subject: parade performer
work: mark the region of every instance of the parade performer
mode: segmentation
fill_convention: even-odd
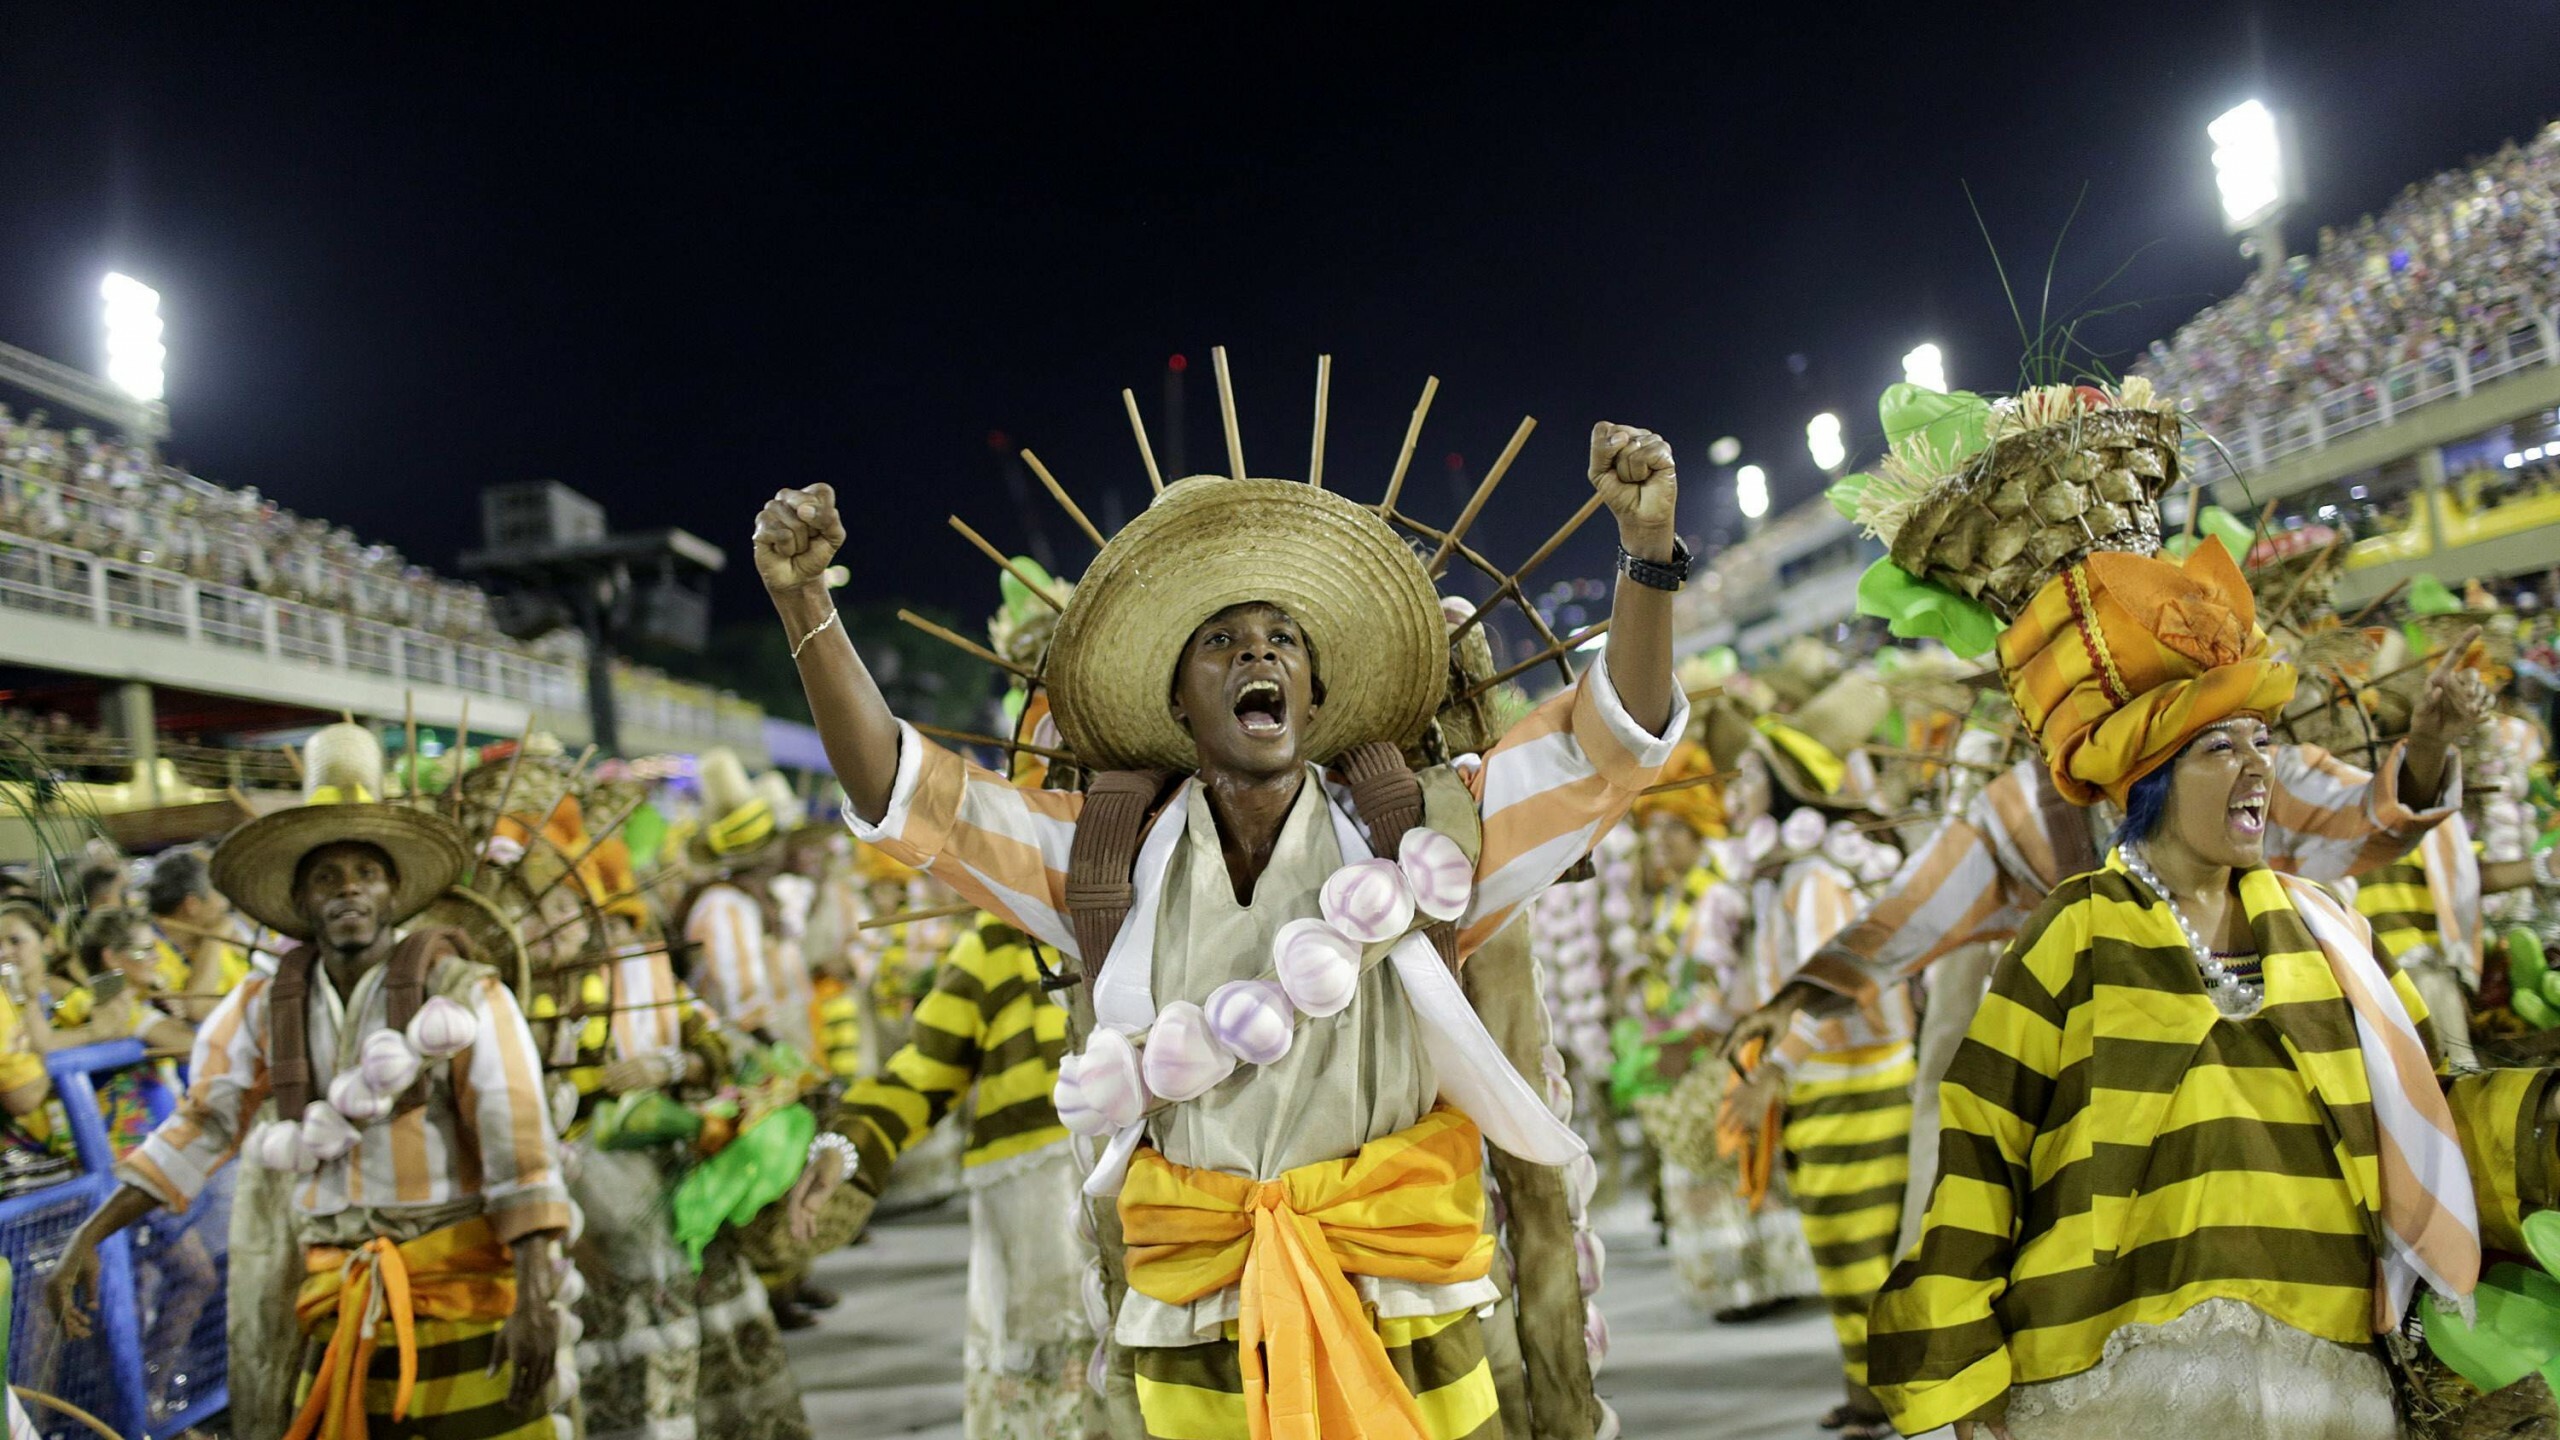
[[[288,1439],[368,1435],[551,1437],[548,1397],[560,1332],[558,1242],[571,1219],[533,1041],[514,998],[494,972],[462,952],[457,931],[398,931],[452,882],[464,861],[464,841],[450,821],[432,812],[381,803],[381,755],[369,732],[345,725],[321,731],[308,748],[305,803],[243,825],[214,854],[214,881],[249,918],[296,941],[273,977],[253,972],[217,1008],[198,1038],[187,1099],[117,1170],[123,1183],[72,1238],[46,1297],[69,1334],[88,1334],[99,1241],[161,1207],[183,1211],[236,1148],[264,1166],[299,1174],[291,1199],[307,1271],[298,1306],[306,1337],[303,1398]],[[243,1136],[250,1107],[272,1089],[281,1118]]]
[[[1045,1440],[1101,1433],[1101,1397],[1088,1389],[1085,1370],[1096,1339],[1081,1293],[1091,1247],[1077,1234],[1081,1176],[1051,1098],[1067,1031],[1067,1012],[1043,991],[1040,966],[1028,936],[998,920],[982,917],[935,967],[933,989],[916,1008],[910,1040],[886,1064],[883,1075],[854,1083],[824,1121],[828,1134],[849,1143],[856,1163],[844,1176],[862,1193],[864,1214],[886,1187],[891,1163],[966,1099],[969,1117],[963,1173],[970,1214],[968,1331],[964,1348],[964,1424],[970,1440]],[[839,1169],[813,1167],[791,1198],[795,1232],[811,1237]]]
[[[2422,1286],[2459,1305],[2477,1283],[2483,1241],[2519,1247],[2520,1212],[2547,1204],[2549,1073],[2505,1070],[2441,1082],[2418,992],[2377,952],[2364,921],[2317,884],[2267,868],[2263,849],[2273,763],[2266,720],[2293,694],[2293,669],[2269,647],[2237,564],[2211,539],[2180,564],[2159,558],[2155,496],[2176,474],[2177,411],[2132,381],[2121,391],[2035,391],[2002,408],[1912,508],[1930,526],[2013,483],[2030,495],[2083,475],[2124,512],[2049,533],[2021,515],[2035,560],[2004,581],[2022,595],[1998,641],[2003,680],[2065,799],[2110,798],[2128,817],[2102,867],[2064,882],[2036,909],[2002,959],[1942,1089],[1942,1165],[1917,1245],[1894,1271],[1871,1315],[1870,1379],[1905,1434],[1953,1423],[2018,1436],[2394,1436],[2401,1432],[2381,1347]],[[1924,581],[1945,572],[1913,554]]]
[[[698,764],[704,822],[689,846],[688,860],[703,878],[682,906],[681,932],[694,951],[693,987],[730,1025],[772,1039],[786,1040],[810,1054],[810,983],[806,968],[785,963],[798,949],[785,944],[781,920],[769,888],[782,862],[780,823],[771,798],[758,792],[734,751],[719,747],[704,752]]]
[[[1496,1297],[1481,1186],[1481,1138],[1545,1164],[1570,1160],[1581,1147],[1485,1032],[1450,972],[1615,822],[1664,760],[1687,717],[1669,669],[1670,599],[1686,561],[1671,532],[1675,487],[1668,445],[1644,432],[1603,425],[1594,431],[1590,475],[1618,519],[1625,571],[1605,652],[1575,686],[1512,728],[1466,780],[1444,767],[1414,777],[1397,751],[1433,718],[1450,670],[1444,624],[1424,566],[1374,511],[1313,485],[1215,476],[1178,480],[1098,556],[1061,621],[1044,670],[1062,737],[1097,777],[1085,794],[1022,791],[934,746],[892,716],[839,626],[820,579],[845,531],[828,487],[782,492],[759,517],[756,548],[862,837],[922,866],[1078,967],[1097,1026],[1063,1063],[1057,1108],[1069,1126],[1109,1141],[1086,1191],[1118,1198],[1100,1230],[1106,1256],[1126,1237],[1125,1267],[1103,1277],[1111,1296],[1113,1428],[1125,1436],[1490,1436],[1504,1433],[1476,1310]],[[1338,762],[1347,790],[1338,800],[1317,765]]]

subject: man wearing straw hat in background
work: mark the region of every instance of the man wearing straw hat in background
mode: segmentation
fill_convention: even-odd
[[[309,745],[304,804],[247,823],[215,852],[214,881],[249,918],[295,940],[272,975],[253,973],[217,1007],[198,1037],[188,1098],[118,1169],[124,1183],[76,1233],[47,1285],[47,1300],[68,1334],[84,1336],[93,1323],[79,1292],[95,1284],[98,1242],[161,1206],[183,1211],[233,1150],[295,1178],[291,1200],[308,1273],[297,1304],[305,1335],[305,1397],[287,1437],[363,1437],[377,1424],[386,1435],[529,1440],[554,1434],[548,1406],[559,1341],[557,1245],[571,1218],[533,1041],[515,999],[494,971],[469,959],[459,931],[398,931],[455,881],[466,846],[453,822],[432,811],[382,803],[381,752],[369,731],[349,725],[324,728]],[[249,1112],[272,1088],[281,1118],[242,1136]]]
[[[1595,427],[1588,474],[1619,523],[1622,581],[1605,653],[1573,687],[1515,725],[1472,774],[1409,769],[1399,750],[1429,723],[1447,691],[1448,633],[1426,568],[1378,512],[1313,485],[1248,478],[1231,422],[1231,476],[1180,479],[1101,551],[1061,618],[1044,670],[1061,736],[1095,778],[1084,793],[1019,790],[898,722],[844,635],[820,578],[845,534],[830,486],[780,492],[758,519],[757,562],[786,627],[859,836],[933,873],[1074,966],[1082,1050],[1061,1062],[1060,1119],[1102,1147],[1085,1194],[1118,1202],[1100,1212],[1112,1427],[1120,1436],[1491,1437],[1511,1433],[1497,1397],[1476,1312],[1496,1298],[1481,1184],[1482,1141],[1543,1165],[1568,1162],[1582,1147],[1484,1030],[1451,972],[1592,845],[1654,777],[1687,721],[1670,665],[1671,600],[1688,562],[1672,533],[1677,488],[1668,445],[1639,429]],[[829,1180],[847,1164],[840,1145],[812,1148]]]

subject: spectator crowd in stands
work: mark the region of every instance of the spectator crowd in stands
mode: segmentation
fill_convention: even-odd
[[[487,596],[477,588],[440,577],[387,546],[363,544],[347,530],[293,514],[251,489],[229,489],[153,460],[138,449],[83,429],[52,429],[41,411],[21,418],[0,405],[0,529],[129,562],[161,566],[195,578],[475,643],[506,643],[491,623]]]
[[[2471,354],[2560,306],[2560,122],[2521,147],[2512,142],[2481,164],[2447,171],[2407,188],[2379,217],[2368,216],[2346,231],[2323,228],[2316,253],[2254,278],[2238,294],[2199,313],[2166,341],[2155,343],[2140,369],[2214,431],[2230,430],[2251,412],[2266,416],[2375,384],[2396,366],[2457,352]]]

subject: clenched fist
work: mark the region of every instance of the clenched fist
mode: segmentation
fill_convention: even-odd
[[[845,532],[831,485],[820,483],[804,489],[782,489],[760,511],[752,539],[758,572],[769,591],[777,594],[819,583],[844,540]]]
[[[1621,542],[1630,553],[1644,559],[1667,560],[1671,554],[1676,521],[1677,487],[1676,469],[1669,443],[1651,431],[1602,421],[1592,428],[1588,477],[1619,523]]]

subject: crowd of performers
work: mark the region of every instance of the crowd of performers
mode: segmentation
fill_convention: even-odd
[[[303,800],[158,867],[138,909],[101,876],[73,924],[29,901],[0,906],[13,1143],[43,1163],[46,1048],[127,1033],[190,1065],[175,1113],[119,1136],[121,1181],[46,1282],[67,1333],[88,1327],[98,1240],[123,1226],[182,1236],[189,1206],[236,1156],[228,1283],[237,1435],[778,1437],[811,1433],[778,1333],[833,1303],[805,1274],[888,1203],[965,1189],[972,1242],[963,1359],[972,1437],[1603,1440],[1600,1207],[1649,1208],[1701,1333],[1818,1300],[1837,1328],[1843,1435],[2501,1434],[2556,1418],[2543,1371],[2560,1353],[2560,1161],[2543,935],[2560,932],[2538,617],[2422,584],[2394,607],[2337,614],[2338,551],[2271,543],[2216,511],[2165,534],[2157,503],[2179,480],[2179,415],[2137,381],[1988,400],[1895,388],[1881,408],[1892,451],[1837,498],[1890,547],[1861,593],[1898,640],[1863,655],[1808,641],[1747,672],[1726,654],[1673,662],[1670,598],[1686,576],[1670,448],[1648,431],[1597,426],[1588,473],[1618,527],[1620,580],[1605,648],[1574,681],[1535,704],[1498,674],[1473,606],[1443,595],[1393,507],[1243,472],[1175,481],[1070,584],[1012,560],[990,650],[1016,676],[1006,765],[988,769],[892,715],[836,618],[825,580],[846,532],[829,488],[782,491],[758,516],[755,549],[843,792],[843,825],[725,755],[704,756],[696,818],[664,828],[644,786],[537,747],[433,776],[350,724],[312,738]]]

